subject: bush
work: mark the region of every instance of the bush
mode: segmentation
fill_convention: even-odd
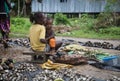
[[[110,28],[101,29],[100,28],[99,33],[104,34],[105,34],[118,35],[120,35],[120,27],[108,27]]]
[[[80,18],[79,19],[75,19],[74,21],[74,25],[80,24],[79,25],[79,27],[83,29],[93,30],[91,29],[93,29],[93,25],[95,20],[94,18],[87,14],[82,14]]]
[[[94,25],[94,29],[97,31],[98,31],[102,28],[106,28],[112,26],[119,26],[120,24],[119,23],[120,19],[120,15],[116,13],[111,13],[103,12],[105,13],[100,13],[97,19],[97,20]]]
[[[71,26],[70,22],[66,16],[66,15],[61,14],[63,13],[56,13],[54,17],[54,24],[57,25],[62,25],[60,24],[65,25],[70,25]]]
[[[11,32],[16,33],[22,33],[20,34],[28,32],[29,30],[29,28],[31,24],[28,19],[29,18],[11,18]]]

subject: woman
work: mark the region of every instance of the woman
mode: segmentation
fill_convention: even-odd
[[[2,35],[2,39],[6,41],[8,38],[10,30],[10,17],[9,12],[11,8],[10,3],[9,4],[8,0],[0,0],[0,30]]]
[[[9,37],[10,27],[10,17],[9,12],[11,8],[10,3],[9,4],[8,0],[0,0],[0,31],[2,35],[2,38],[4,46],[6,49],[8,47],[7,43],[6,43]]]

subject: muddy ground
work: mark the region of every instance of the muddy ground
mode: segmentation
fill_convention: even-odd
[[[120,78],[120,72],[117,72],[105,70],[96,68],[90,65],[86,64],[87,65],[79,65],[72,68],[76,70],[79,72],[84,75],[90,75],[90,76],[102,79],[108,79],[112,77],[112,76],[116,76]],[[14,46],[7,49],[4,49],[2,44],[0,44],[0,57],[9,58],[11,58],[15,60],[16,61],[27,61],[31,59],[31,57],[26,55],[23,55],[22,52],[25,51],[29,50],[30,48],[23,47],[19,46]],[[120,40],[107,40],[91,39],[75,38],[63,37],[65,38],[61,37],[57,37],[55,38],[59,41],[63,39],[70,39],[82,42],[90,41],[95,42],[95,41],[104,42],[104,41],[109,42],[115,45],[115,46],[120,44]],[[96,49],[98,49],[102,51],[107,52],[111,54],[120,54],[120,51],[111,49],[93,48]]]

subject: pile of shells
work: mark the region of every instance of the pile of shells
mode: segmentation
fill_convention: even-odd
[[[28,80],[27,76],[20,73],[17,73],[13,71],[7,70],[6,70],[2,73],[0,73],[0,81],[28,81]]]
[[[32,78],[32,81],[56,81],[54,80],[58,78],[63,80],[64,81],[120,81],[120,78],[119,78],[115,76],[112,77],[114,78],[107,80],[102,80],[92,77],[88,75],[83,75],[72,69],[63,69],[59,70],[43,70],[37,74],[33,76],[35,77]]]
[[[85,46],[94,47],[102,48],[107,49],[113,49],[113,47],[114,49],[113,44],[108,43],[110,42],[106,42],[100,43],[102,42],[97,42],[91,43],[93,42],[89,41],[85,43]]]
[[[90,42],[92,41],[82,42],[68,39],[62,39],[63,43],[63,46],[70,44],[77,43],[75,44],[79,44],[83,46],[95,47],[107,49],[111,49],[120,50],[120,43],[118,46],[114,46],[114,45],[108,42]]]
[[[105,81],[120,81],[120,78],[119,78],[115,76],[114,76],[110,79]]]
[[[94,81],[95,79],[89,76],[85,76],[80,74],[76,72],[71,69],[63,69],[61,70],[54,70],[56,71],[52,70],[44,70],[36,75],[35,76],[33,79],[33,81],[53,81],[58,78],[60,78],[64,80],[65,81]]]
[[[13,46],[23,46],[28,48],[29,46],[30,48],[30,44],[28,39],[14,39],[16,40],[11,40],[7,41],[7,44],[12,47]]]
[[[74,69],[68,69],[66,68],[58,70],[52,70],[42,69],[36,65],[34,65],[30,63],[20,62],[21,63],[16,63],[14,64],[14,68],[12,69],[6,69],[3,71],[1,72],[0,70],[0,81],[55,81],[57,79],[62,79],[64,81],[99,81],[99,79],[97,79],[88,75],[83,75],[78,72]],[[107,80],[101,80],[104,81],[120,81],[120,78],[119,78],[115,76],[111,79]]]
[[[10,69],[3,69],[0,73],[0,81],[30,81],[29,78],[30,77],[29,73],[37,72],[38,70],[38,69],[35,65],[28,63],[22,62],[24,63],[16,63],[14,64],[14,68]]]
[[[75,43],[79,44],[83,46],[95,47],[107,49],[111,49],[120,50],[120,43],[118,46],[114,46],[114,45],[108,42],[90,42],[92,41],[82,42],[78,41],[78,42],[74,40],[66,39],[62,39],[63,45],[62,46],[70,44],[74,44]],[[29,48],[30,46],[30,44],[29,39],[14,39],[16,40],[11,40],[7,41],[8,46],[17,46],[15,45],[19,46],[23,46]]]
[[[111,49],[120,50],[120,45],[116,46],[116,47],[112,44],[108,42],[101,42],[103,43],[99,42],[93,42],[93,43],[90,41],[86,42],[85,42],[84,46],[95,47],[107,49]]]
[[[120,46],[119,44],[116,48],[115,46],[115,50],[120,50]]]
[[[34,72],[38,70],[37,66],[36,68],[35,65],[34,65],[30,63],[23,62],[21,63],[16,64],[14,68],[13,67],[13,71],[17,73],[30,72]]]
[[[4,70],[10,70],[14,68],[13,61],[12,59],[8,59],[4,58],[2,59],[1,57],[0,62],[0,72],[2,72]]]

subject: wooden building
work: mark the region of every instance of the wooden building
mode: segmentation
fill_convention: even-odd
[[[106,0],[32,0],[31,7],[32,12],[38,12],[38,11],[46,13],[51,13],[55,14],[53,13],[57,13],[61,12],[59,13],[73,14],[88,13],[98,13],[103,12],[106,4]],[[114,10],[112,11],[119,12],[120,12],[120,4],[119,5],[118,3],[114,5],[113,5],[112,9]],[[120,0],[119,1],[119,3],[120,3]]]

